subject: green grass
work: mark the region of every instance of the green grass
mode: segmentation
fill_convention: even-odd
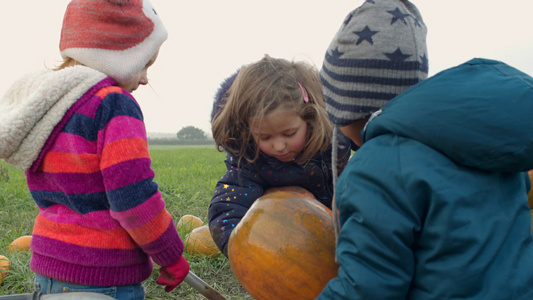
[[[152,157],[152,167],[156,175],[155,179],[167,204],[167,208],[174,217],[176,223],[182,215],[192,214],[207,222],[207,210],[216,183],[225,171],[224,158],[226,154],[218,152],[213,146],[154,146],[149,149]],[[26,186],[26,182],[23,172],[7,164],[0,162],[0,223],[2,227],[0,231],[0,254],[9,258],[11,262],[11,270],[0,286],[0,295],[8,295],[33,292],[33,279],[34,275],[28,267],[32,252],[7,252],[8,245],[15,239],[23,235],[32,235],[33,222],[38,212]],[[254,299],[242,287],[233,274],[226,258],[222,256],[217,258],[196,257],[184,253],[191,266],[191,270],[228,299]],[[157,266],[151,277],[143,283],[146,289],[148,299],[206,299],[185,283],[170,293],[165,293],[163,288],[155,283],[158,273]]]

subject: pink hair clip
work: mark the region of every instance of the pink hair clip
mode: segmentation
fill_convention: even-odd
[[[297,82],[300,88],[303,95],[304,101],[304,102],[308,103],[309,101],[309,99],[308,94],[306,90],[303,86],[298,80]]]

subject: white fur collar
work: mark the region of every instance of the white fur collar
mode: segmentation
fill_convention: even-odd
[[[67,110],[85,93],[93,86],[108,76],[103,73],[83,66],[76,66],[57,71],[49,70],[28,74],[17,80],[0,100],[0,158],[24,171],[28,170],[39,155],[41,150],[54,128],[62,119]]]

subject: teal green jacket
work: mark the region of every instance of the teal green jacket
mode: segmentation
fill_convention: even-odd
[[[501,62],[483,59],[473,59],[461,65],[444,71],[414,86],[392,100],[380,111],[376,113],[363,131],[364,144],[351,159],[337,182],[335,200],[339,211],[340,233],[336,252],[340,266],[337,277],[329,282],[317,299],[481,299],[533,299],[533,237],[531,233],[531,218],[527,198],[530,184],[524,172],[533,168],[533,78]]]

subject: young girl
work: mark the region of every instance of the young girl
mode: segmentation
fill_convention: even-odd
[[[164,285],[167,292],[179,285],[189,271],[189,265],[182,255],[183,245],[155,182],[148,150],[145,127],[140,107],[130,93],[140,85],[147,85],[147,70],[155,62],[160,47],[167,37],[167,32],[149,1],[112,1],[72,0],[67,7],[61,33],[60,50],[65,62],[58,68],[26,75],[14,84],[0,102],[0,158],[26,172],[28,188],[39,209],[33,230],[31,248],[33,252],[30,267],[36,274],[36,287],[44,294],[79,291],[101,293],[120,299],[144,299],[145,293],[141,283],[152,274],[153,261],[162,267],[157,283]]]
[[[303,62],[292,62],[282,59],[274,59],[267,55],[262,60],[243,67],[223,83],[217,94],[213,108],[212,123],[213,136],[219,150],[224,149],[227,153],[226,163],[227,171],[217,184],[208,212],[210,230],[214,240],[223,253],[227,256],[227,244],[231,231],[244,216],[255,200],[261,196],[267,188],[279,186],[300,186],[308,190],[322,203],[331,208],[333,190],[332,186],[331,137],[332,127],[328,119],[317,69]],[[339,172],[343,169],[350,155],[350,142],[339,132],[339,158],[337,162]]]

